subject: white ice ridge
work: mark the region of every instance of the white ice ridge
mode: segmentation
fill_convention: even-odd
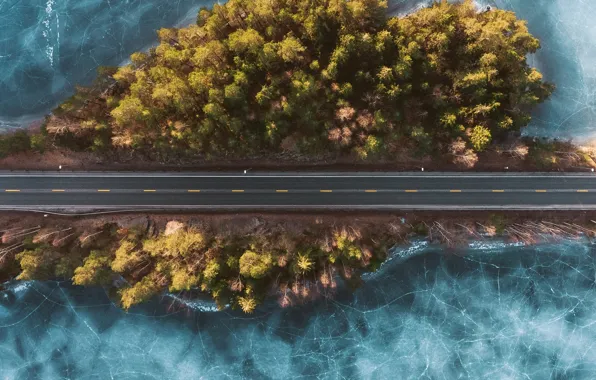
[[[59,21],[58,14],[54,10],[55,0],[47,0],[45,11],[45,17],[42,23],[44,27],[42,34],[46,41],[46,55],[50,63],[50,66],[54,67],[54,51],[55,47],[59,46]],[[56,41],[52,37],[52,18],[55,17],[56,21]]]
[[[176,294],[171,293],[167,293],[166,296],[170,298],[195,311],[204,312],[215,312],[219,311],[214,301],[204,300],[191,300],[183,298]],[[227,307],[230,305],[226,305],[226,309]]]

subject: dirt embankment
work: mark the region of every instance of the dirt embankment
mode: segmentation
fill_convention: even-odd
[[[342,226],[350,226],[360,228],[385,230],[389,226],[396,234],[396,240],[407,241],[408,237],[426,235],[434,242],[456,246],[473,240],[496,237],[514,240],[523,240],[517,232],[524,231],[531,235],[533,229],[536,237],[527,241],[529,244],[538,242],[543,239],[572,237],[570,235],[589,236],[596,233],[596,211],[446,211],[378,212],[367,211],[357,212],[350,211],[342,212],[334,211],[325,213],[302,212],[270,213],[244,213],[240,214],[224,213],[130,213],[83,216],[61,216],[24,212],[0,212],[0,252],[5,244],[19,240],[24,240],[29,236],[34,240],[47,231],[56,232],[57,236],[67,235],[57,231],[62,231],[84,237],[110,225],[125,229],[135,228],[150,229],[156,234],[164,232],[169,221],[177,221],[187,225],[209,226],[211,230],[224,232],[228,234],[241,234],[247,229],[255,226],[268,227],[279,226],[291,230],[304,230],[310,227],[323,228]],[[450,242],[438,230],[448,233],[458,238]]]
[[[589,154],[562,152],[553,153],[554,159],[547,165],[541,164],[493,150],[481,153],[476,165],[470,168],[463,168],[445,159],[411,159],[399,161],[380,160],[363,162],[352,157],[324,157],[309,159],[281,154],[246,159],[213,161],[205,160],[175,160],[160,162],[129,153],[109,155],[86,152],[76,152],[65,149],[54,149],[41,153],[30,152],[16,154],[0,159],[0,170],[19,171],[55,171],[62,165],[62,170],[73,171],[241,171],[248,169],[255,171],[422,171],[455,171],[482,172],[516,172],[559,171],[586,172],[596,167],[596,163]]]

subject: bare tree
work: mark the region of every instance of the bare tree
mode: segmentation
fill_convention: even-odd
[[[526,145],[520,142],[514,142],[502,150],[499,150],[499,154],[500,153],[508,154],[515,158],[520,159],[525,159],[529,152],[529,147]]]
[[[453,161],[455,164],[464,168],[470,168],[474,167],[478,160],[477,154],[471,149],[466,149],[466,142],[460,137],[455,140],[449,145],[449,152],[453,157]]]

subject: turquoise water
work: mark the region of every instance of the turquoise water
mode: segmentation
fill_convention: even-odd
[[[0,128],[16,127],[40,118],[66,97],[71,94],[76,84],[88,84],[92,80],[98,65],[117,65],[126,60],[133,51],[146,48],[156,41],[156,30],[161,27],[192,23],[200,6],[209,2],[196,0],[0,0]]]
[[[275,305],[265,306],[251,317],[232,311],[212,312],[210,302],[195,303],[192,308],[184,307],[165,297],[126,314],[110,303],[103,290],[75,288],[67,284],[33,282],[15,285],[3,295],[0,305],[0,372],[4,379],[284,379],[292,378],[369,379],[421,378],[436,379],[466,378],[475,379],[592,379],[596,377],[596,261],[594,247],[585,243],[570,242],[531,248],[482,244],[470,249],[447,252],[437,247],[398,249],[391,260],[377,273],[367,276],[365,284],[354,293],[339,289],[334,300],[325,300],[303,307],[280,309]]]
[[[596,250],[588,243],[568,242],[538,247],[522,247],[478,244],[467,250],[453,251],[423,246],[399,250],[379,272],[368,276],[363,286],[353,294],[340,287],[335,298],[299,308],[280,309],[274,304],[265,306],[249,317],[230,310],[217,312],[208,300],[185,305],[167,295],[126,314],[113,305],[102,289],[84,289],[57,282],[9,284],[0,297],[0,379],[276,379],[297,378],[366,379],[411,378],[448,379],[452,378],[531,379],[596,378],[596,272]],[[0,127],[15,127],[40,117],[71,92],[75,83],[89,83],[98,64],[119,64],[132,52],[155,43],[155,28],[191,22],[202,1],[112,0],[0,0]],[[596,63],[596,27],[591,18],[596,12],[596,0],[498,0],[490,4],[514,10],[528,21],[530,30],[542,39],[543,49],[529,60],[559,87],[552,99],[538,109],[526,133],[587,139],[595,133],[594,116]],[[420,1],[393,2],[393,10],[399,14],[421,5]]]

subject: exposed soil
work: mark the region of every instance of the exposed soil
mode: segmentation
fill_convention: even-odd
[[[38,225],[44,227],[66,225],[82,229],[93,228],[109,223],[114,223],[124,226],[150,220],[160,228],[165,226],[170,220],[176,220],[187,223],[208,223],[212,225],[220,225],[224,224],[229,227],[236,225],[245,225],[252,220],[259,219],[270,223],[278,223],[302,225],[326,225],[359,224],[383,225],[396,222],[410,225],[422,222],[429,222],[438,221],[449,224],[454,223],[474,223],[488,220],[497,216],[503,216],[508,223],[518,223],[526,221],[547,221],[555,223],[571,222],[585,226],[592,225],[596,228],[596,211],[450,211],[408,211],[400,212],[366,211],[326,212],[244,213],[239,214],[229,213],[166,213],[132,213],[108,214],[89,216],[59,216],[25,212],[0,212],[0,230],[11,228],[24,228]]]
[[[241,171],[247,169],[258,171],[419,171],[423,168],[427,171],[511,172],[552,171],[568,171],[585,172],[590,170],[589,164],[584,163],[578,166],[572,162],[563,162],[546,169],[537,167],[527,160],[522,160],[491,151],[479,154],[479,160],[474,168],[465,170],[446,160],[420,160],[363,162],[347,157],[306,160],[302,158],[290,157],[283,155],[240,160],[159,162],[149,160],[136,156],[123,159],[117,156],[98,155],[90,152],[75,152],[64,149],[54,149],[41,153],[21,153],[0,159],[0,170],[17,170],[48,171],[57,170],[60,164],[65,171]]]

